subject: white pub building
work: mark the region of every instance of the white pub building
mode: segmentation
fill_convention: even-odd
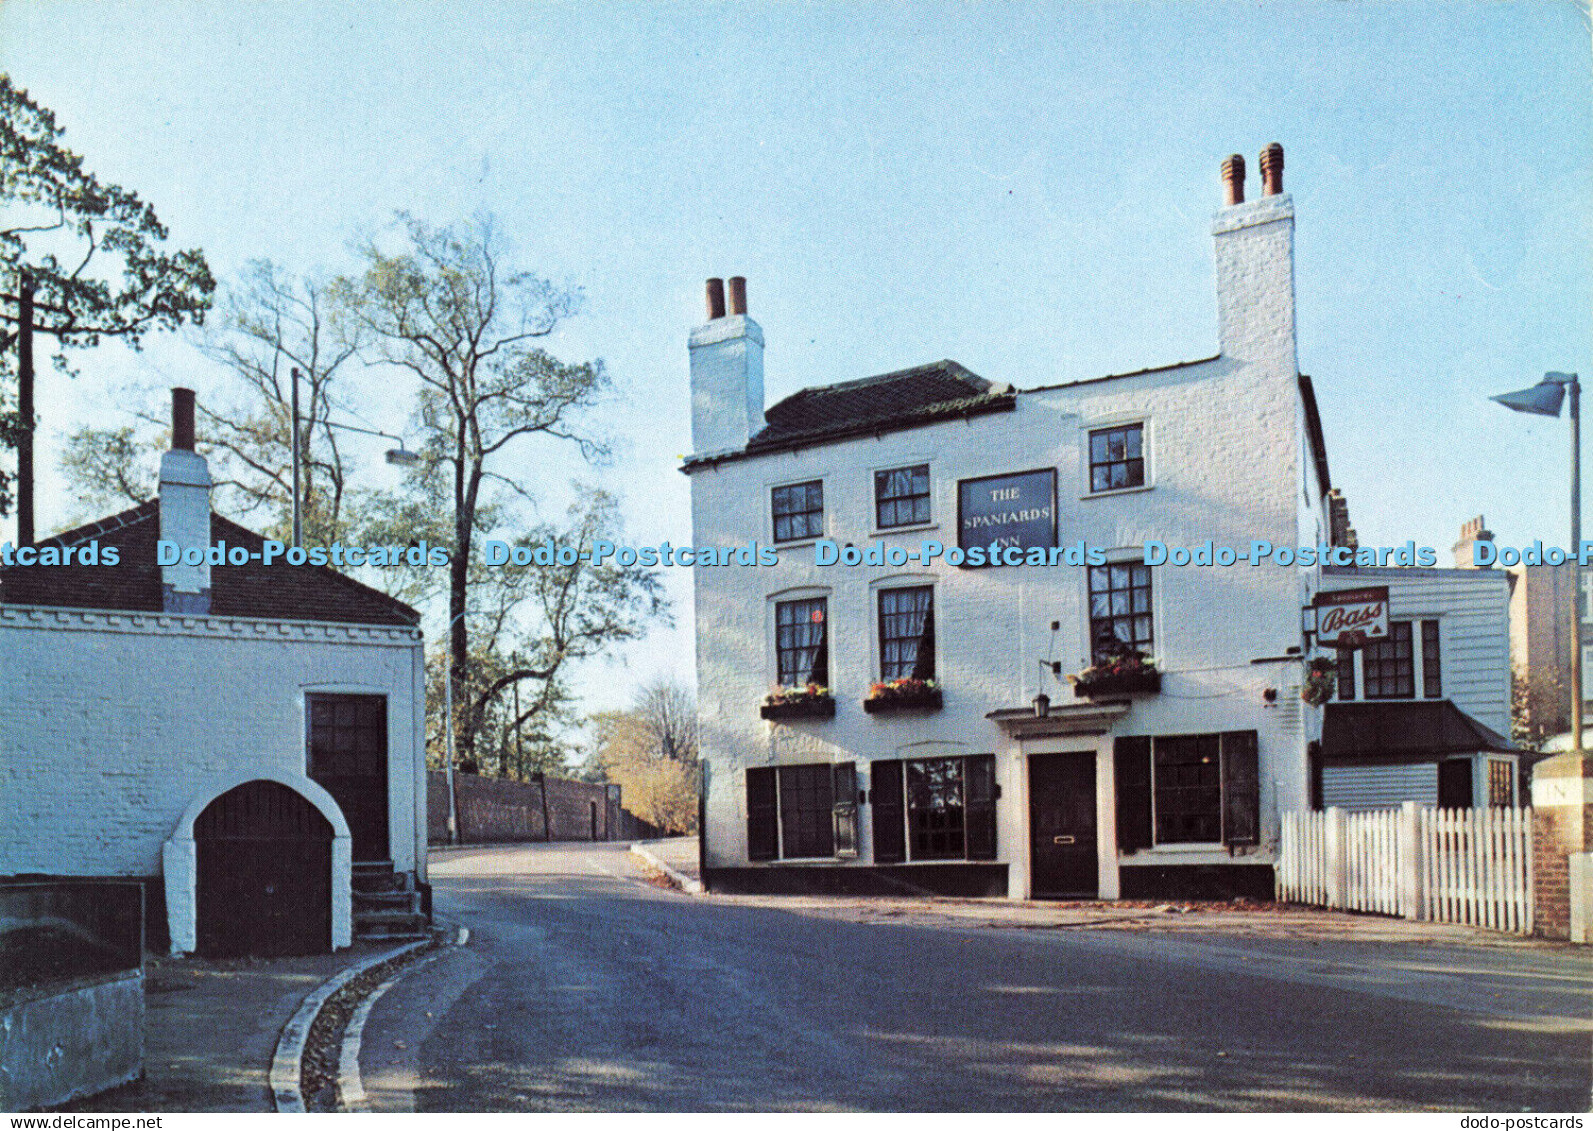
[[[690,335],[694,453],[683,466],[691,481],[696,546],[774,546],[778,566],[701,565],[695,569],[698,683],[705,781],[703,862],[709,886],[723,890],[877,892],[1098,898],[1272,896],[1280,813],[1310,804],[1310,745],[1321,737],[1321,711],[1300,699],[1306,661],[1301,612],[1321,581],[1317,567],[1143,565],[1145,542],[1181,547],[1317,546],[1327,540],[1328,472],[1312,386],[1296,364],[1292,200],[1282,192],[1282,148],[1262,152],[1263,195],[1246,203],[1242,158],[1224,163],[1228,203],[1214,217],[1219,353],[1205,360],[1025,390],[987,382],[950,360],[802,391],[764,410],[762,329],[747,316],[744,280],[709,281],[709,321]],[[973,549],[994,543],[1056,564],[978,565]],[[948,548],[929,562],[902,559],[929,540]],[[834,566],[815,565],[818,551],[846,555]]]

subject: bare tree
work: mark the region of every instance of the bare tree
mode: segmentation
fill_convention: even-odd
[[[691,690],[671,679],[660,678],[644,686],[639,692],[633,709],[650,735],[653,747],[660,757],[674,761],[692,763],[698,759],[698,736],[696,702]]]
[[[154,497],[157,487],[155,441],[140,438],[132,426],[113,429],[78,428],[68,437],[61,459],[61,469],[76,501],[76,520],[86,521],[120,507],[137,504]]]
[[[601,362],[564,363],[537,346],[580,306],[580,293],[503,265],[504,245],[491,219],[483,216],[467,227],[435,228],[411,216],[399,216],[406,245],[392,254],[371,240],[359,251],[366,265],[361,277],[340,280],[337,294],[366,341],[361,351],[368,361],[406,371],[418,384],[417,417],[425,434],[420,480],[433,497],[445,499],[451,524],[448,623],[450,663],[456,686],[468,686],[474,611],[467,617],[474,543],[482,527],[477,513],[490,502],[486,489],[493,483],[528,499],[525,487],[496,468],[535,436],[567,441],[588,457],[604,450],[597,440],[576,430],[576,416],[608,386]],[[539,661],[500,676],[479,692],[489,701],[524,678],[545,683],[563,657],[550,653]],[[555,593],[538,593],[555,629],[550,641],[584,639],[574,612],[582,606],[560,604]],[[472,704],[466,717],[464,748],[468,753],[479,729],[479,709]]]
[[[328,545],[346,535],[344,512],[348,483],[338,432],[330,425],[334,381],[355,354],[356,338],[336,303],[329,300],[329,285],[313,276],[295,278],[267,260],[249,262],[238,282],[226,291],[220,330],[203,341],[203,352],[229,369],[240,383],[242,395],[213,407],[200,404],[202,436],[223,457],[220,478],[235,488],[242,511],[269,510],[282,530],[292,522],[292,370],[300,371],[299,447],[305,540]]]
[[[354,356],[354,342],[325,284],[313,276],[295,278],[267,260],[251,261],[237,281],[226,288],[217,324],[199,346],[235,378],[226,391],[198,403],[198,440],[228,511],[239,516],[262,512],[268,516],[265,532],[285,537],[292,526],[292,369],[301,371],[299,432],[305,538],[312,543],[329,544],[348,535],[347,506],[351,489],[337,430],[331,426],[334,383]],[[137,502],[152,496],[168,423],[161,408],[134,408],[140,426],[111,429],[80,428],[69,440],[61,468],[83,505]],[[133,394],[155,404],[161,401],[147,388]]]

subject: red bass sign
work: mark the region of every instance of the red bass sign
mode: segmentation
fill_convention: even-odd
[[[1388,604],[1388,588],[1384,586],[1320,592],[1315,597],[1317,643],[1324,647],[1352,648],[1387,639],[1389,635]]]

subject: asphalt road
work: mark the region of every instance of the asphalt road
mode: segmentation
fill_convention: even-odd
[[[850,922],[773,899],[730,903],[656,889],[622,846],[552,846],[453,853],[433,863],[437,912],[471,928],[471,941],[416,970],[377,1003],[365,1033],[362,1069],[373,1109],[437,1111],[960,1110],[1348,1110],[1587,1111],[1593,1081],[1593,962],[1567,947],[1521,949],[1179,935],[1101,930],[1045,931]]]

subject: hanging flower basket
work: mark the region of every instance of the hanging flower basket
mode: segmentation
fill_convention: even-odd
[[[1152,694],[1160,691],[1162,674],[1141,652],[1126,652],[1120,655],[1103,659],[1081,672],[1067,677],[1073,688],[1075,697],[1091,698],[1137,694]]]
[[[1313,707],[1324,706],[1332,697],[1336,687],[1337,678],[1336,674],[1337,664],[1336,660],[1320,657],[1310,661],[1305,681],[1301,689],[1301,699]]]
[[[872,684],[869,694],[863,701],[864,712],[871,714],[884,714],[905,711],[930,711],[942,709],[943,703],[941,688],[937,681],[907,678]]]
[[[829,688],[813,684],[809,684],[801,687],[779,688],[766,698],[760,709],[760,717],[765,720],[782,721],[801,719],[826,719],[834,717],[836,708],[834,697]]]

